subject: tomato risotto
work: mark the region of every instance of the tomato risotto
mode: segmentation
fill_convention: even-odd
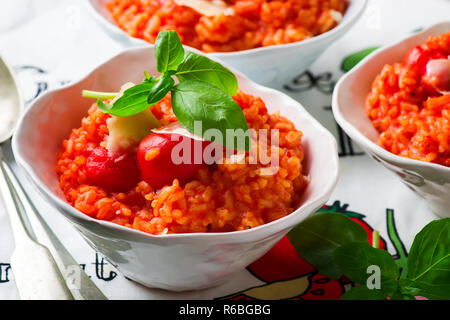
[[[109,168],[109,176],[121,177],[108,182],[108,186],[126,187],[119,192],[92,183],[89,178],[88,156],[95,150],[95,159],[101,159],[107,143],[108,132],[107,121],[111,116],[100,111],[95,104],[89,110],[87,116],[82,119],[81,127],[73,130],[68,139],[64,140],[62,149],[58,156],[56,171],[59,178],[61,188],[68,202],[77,209],[89,216],[153,234],[200,232],[222,232],[249,229],[276,220],[289,214],[298,206],[300,196],[307,183],[307,179],[302,173],[303,150],[301,146],[302,132],[296,129],[292,123],[278,113],[269,114],[264,103],[260,98],[239,92],[234,99],[242,109],[249,128],[273,130],[278,129],[279,137],[279,168],[273,175],[261,174],[262,164],[232,163],[214,164],[200,168],[191,180],[183,183],[176,179],[159,188],[154,188],[141,179],[134,181],[131,177],[136,175],[134,167],[135,156],[117,159],[130,174],[119,176],[115,175],[114,168]],[[170,95],[149,108],[163,126],[177,121],[172,109]],[[156,156],[153,152],[145,155],[150,159]],[[266,147],[272,147],[269,140]]]
[[[391,65],[385,65],[374,81],[366,101],[366,111],[374,126],[380,134],[378,143],[387,150],[397,155],[423,161],[450,166],[450,32],[437,36],[432,36],[424,43],[411,49],[405,57],[402,63],[395,63]]]
[[[262,0],[233,0],[219,1],[228,10],[207,16],[202,10],[194,10],[195,5],[188,1],[166,0],[111,0],[106,5],[117,25],[130,35],[154,43],[159,31],[166,30],[176,30],[184,44],[191,46],[206,52],[223,52],[236,51],[260,47],[301,41],[323,33],[335,27],[342,18],[348,3],[344,0],[280,0],[276,1]]]

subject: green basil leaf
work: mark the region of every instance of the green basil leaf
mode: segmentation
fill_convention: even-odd
[[[420,290],[414,282],[409,279],[405,278],[401,278],[399,281],[400,291],[400,293],[405,295],[416,296],[420,295]]]
[[[425,297],[429,299],[436,299],[440,300],[444,299],[448,299],[448,297],[436,295],[436,294],[425,289],[421,289],[419,285],[413,281],[409,279],[405,278],[401,279],[400,279],[399,283],[400,287],[400,294],[401,294],[406,297],[411,297],[415,299],[415,297],[421,296]]]
[[[215,86],[202,81],[190,80],[177,84],[172,91],[172,107],[175,114],[182,126],[192,133],[194,133],[194,121],[201,121],[202,127],[202,134],[209,129],[218,129],[222,134],[223,139],[222,144],[229,148],[235,147],[226,145],[226,130],[230,129],[234,130],[241,129],[245,132],[248,132],[248,126],[242,110],[239,106],[231,97]],[[246,143],[246,149],[250,149],[250,143]]]
[[[409,282],[401,287],[401,291],[403,294],[415,297],[420,296],[425,297],[431,300],[450,300],[449,292],[439,292],[442,290],[437,290],[432,286],[424,286],[411,280]],[[409,279],[401,279],[403,280],[407,280]]]
[[[368,55],[380,47],[371,47],[366,49],[365,49],[352,54],[348,56],[342,61],[341,66],[341,70],[345,72],[349,71],[354,67],[363,59]]]
[[[146,82],[138,84],[124,91],[123,95],[117,100],[116,100],[111,109],[106,112],[112,115],[121,117],[130,116],[138,113],[143,111],[149,107],[147,100],[149,93],[152,89],[154,85],[153,83]]]
[[[182,82],[188,80],[197,80],[207,82],[216,86],[223,91],[231,96],[236,95],[238,87],[237,79],[233,73],[219,63],[212,60],[204,56],[191,52],[186,52],[183,62],[178,67],[176,75],[179,81]]]
[[[169,31],[160,31],[155,42],[155,50],[156,64],[157,70],[161,73],[165,73],[166,71],[176,69],[183,60],[184,56],[184,49],[176,31],[171,30]]]
[[[384,292],[386,295],[390,295],[396,292],[398,288],[399,269],[391,255],[385,250],[374,248],[366,242],[352,242],[344,245],[336,249],[333,256],[334,261],[343,274],[355,282],[365,286],[372,282],[372,279],[379,277],[380,285],[380,290]],[[369,269],[370,266],[374,266],[378,268],[379,274]]]
[[[97,103],[98,109],[105,113],[109,113],[109,109],[110,110],[112,106],[110,105],[105,104],[101,99],[97,99]]]
[[[171,90],[175,83],[175,82],[171,76],[167,74],[165,74],[153,87],[150,92],[147,99],[147,102],[149,106],[153,105],[157,103],[166,96],[169,91]]]
[[[356,286],[351,289],[345,293],[341,296],[341,300],[387,300],[387,296],[380,290],[374,289],[369,289],[365,286]]]
[[[333,260],[333,254],[336,249],[345,244],[353,242],[367,242],[367,235],[363,228],[349,218],[341,214],[335,213],[318,213],[298,225],[292,230],[287,235],[290,241],[301,256],[317,268],[320,273],[337,280],[342,274],[342,273]]]
[[[410,250],[408,261],[408,271],[407,278],[420,290],[423,295],[431,299],[436,298],[443,298],[450,299],[450,217],[444,219],[436,220],[431,222],[427,225],[416,235]]]
[[[390,295],[390,300],[416,300],[415,295],[409,293],[405,293],[400,286],[397,291],[394,293]]]

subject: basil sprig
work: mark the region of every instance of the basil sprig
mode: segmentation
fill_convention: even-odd
[[[196,54],[192,52],[186,52],[184,59],[178,67],[176,75],[179,81],[181,82],[189,80],[198,80],[207,82],[216,86],[229,95],[232,96],[236,94],[238,88],[236,79],[233,73],[218,63],[204,56]]]
[[[407,258],[407,268],[401,268],[387,251],[378,248],[377,242],[371,247],[367,242],[367,234],[361,226],[344,215],[336,213],[319,213],[299,224],[288,234],[288,238],[300,255],[317,268],[321,274],[337,279],[344,275],[360,285],[351,289],[343,295],[341,299],[348,300],[360,300],[399,299],[410,300],[420,295],[430,299],[450,299],[450,218],[441,219],[430,222],[416,235]],[[377,266],[380,271],[380,288],[369,288],[367,283],[371,275],[368,269],[372,266]]]
[[[227,130],[236,130],[241,129],[247,133],[248,126],[241,108],[232,98],[237,93],[238,85],[237,80],[233,73],[219,63],[193,52],[185,52],[177,33],[173,31],[161,31],[156,39],[155,46],[156,68],[162,74],[157,78],[146,73],[143,82],[124,91],[122,96],[111,105],[107,105],[100,100],[105,97],[105,93],[89,91],[83,91],[84,96],[98,99],[98,108],[104,112],[119,117],[132,116],[145,110],[150,106],[156,104],[170,92],[173,111],[181,125],[194,134],[194,121],[201,121],[202,127],[202,137],[207,129],[216,129],[221,132],[223,139],[222,143],[227,147],[237,148],[234,144],[229,146],[226,145]],[[249,139],[245,141],[245,150],[249,150],[251,145]],[[174,77],[178,78],[179,83],[175,84]],[[108,93],[108,97],[112,94]]]
[[[149,94],[152,90],[156,84],[149,82],[145,81],[142,83],[134,86],[124,91],[123,95],[115,101],[113,105],[109,107],[106,111],[99,108],[106,113],[116,116],[121,117],[130,116],[139,113],[150,107],[147,101]]]
[[[178,66],[183,60],[185,55],[185,52],[181,42],[176,32],[174,31],[163,31],[159,33],[157,38],[155,42],[155,48],[156,64],[158,72],[162,74],[170,70],[175,70]]]
[[[172,91],[172,102],[173,110],[181,124],[190,132],[194,132],[195,121],[202,121],[202,130],[205,131],[209,129],[216,129],[221,132],[224,139],[226,138],[226,129],[236,130],[248,127],[242,112],[236,112],[236,102],[228,95],[217,87],[206,82],[194,80],[189,81],[182,82],[175,86]]]

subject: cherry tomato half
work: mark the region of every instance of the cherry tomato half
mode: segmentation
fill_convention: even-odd
[[[152,132],[141,141],[138,148],[137,157],[140,170],[143,180],[150,184],[154,188],[158,189],[166,185],[172,184],[174,179],[178,179],[182,184],[192,179],[200,168],[206,166],[203,156],[203,150],[210,142],[206,141],[196,140],[179,134],[169,133],[158,133]]]
[[[421,76],[425,74],[427,65],[430,60],[434,59],[438,59],[447,58],[447,56],[443,50],[430,50],[420,45],[419,46],[413,47],[408,53],[405,57],[403,61],[405,65],[411,65],[418,68],[419,72]]]
[[[88,181],[93,184],[101,187],[109,191],[117,191],[115,192],[127,191],[133,188],[140,180],[140,175],[135,155],[130,153],[112,153],[104,148],[99,147],[92,150],[87,158],[85,170]]]

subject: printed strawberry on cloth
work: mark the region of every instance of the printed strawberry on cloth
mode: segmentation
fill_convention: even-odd
[[[284,87],[285,92],[301,102],[307,110],[335,135],[339,145],[341,176],[336,189],[327,203],[319,211],[339,213],[348,217],[362,226],[367,233],[370,243],[373,229],[381,232],[380,246],[393,255],[399,266],[404,263],[415,234],[436,217],[416,195],[409,190],[400,180],[366,155],[353,143],[337,125],[331,113],[331,95],[336,81],[352,65],[354,60],[374,48],[400,39],[423,27],[449,18],[450,1],[446,0],[370,0],[363,17],[345,36],[328,48],[309,70],[299,75]],[[103,61],[118,53],[123,49],[103,32],[86,10],[85,2],[74,0],[18,0],[5,3],[0,14],[0,53],[14,69],[25,100],[29,103],[44,91],[78,79]],[[333,280],[320,274],[298,254],[292,242],[298,230],[294,229],[264,256],[221,286],[197,292],[174,293],[161,290],[146,288],[126,279],[100,255],[91,249],[67,221],[45,202],[31,185],[27,183],[27,191],[46,220],[66,247],[107,297],[115,299],[337,299],[353,285],[348,279]],[[14,277],[9,262],[13,247],[13,241],[4,209],[0,202],[0,299],[17,299],[18,295],[14,283]],[[22,180],[26,181],[20,170],[15,168]]]

